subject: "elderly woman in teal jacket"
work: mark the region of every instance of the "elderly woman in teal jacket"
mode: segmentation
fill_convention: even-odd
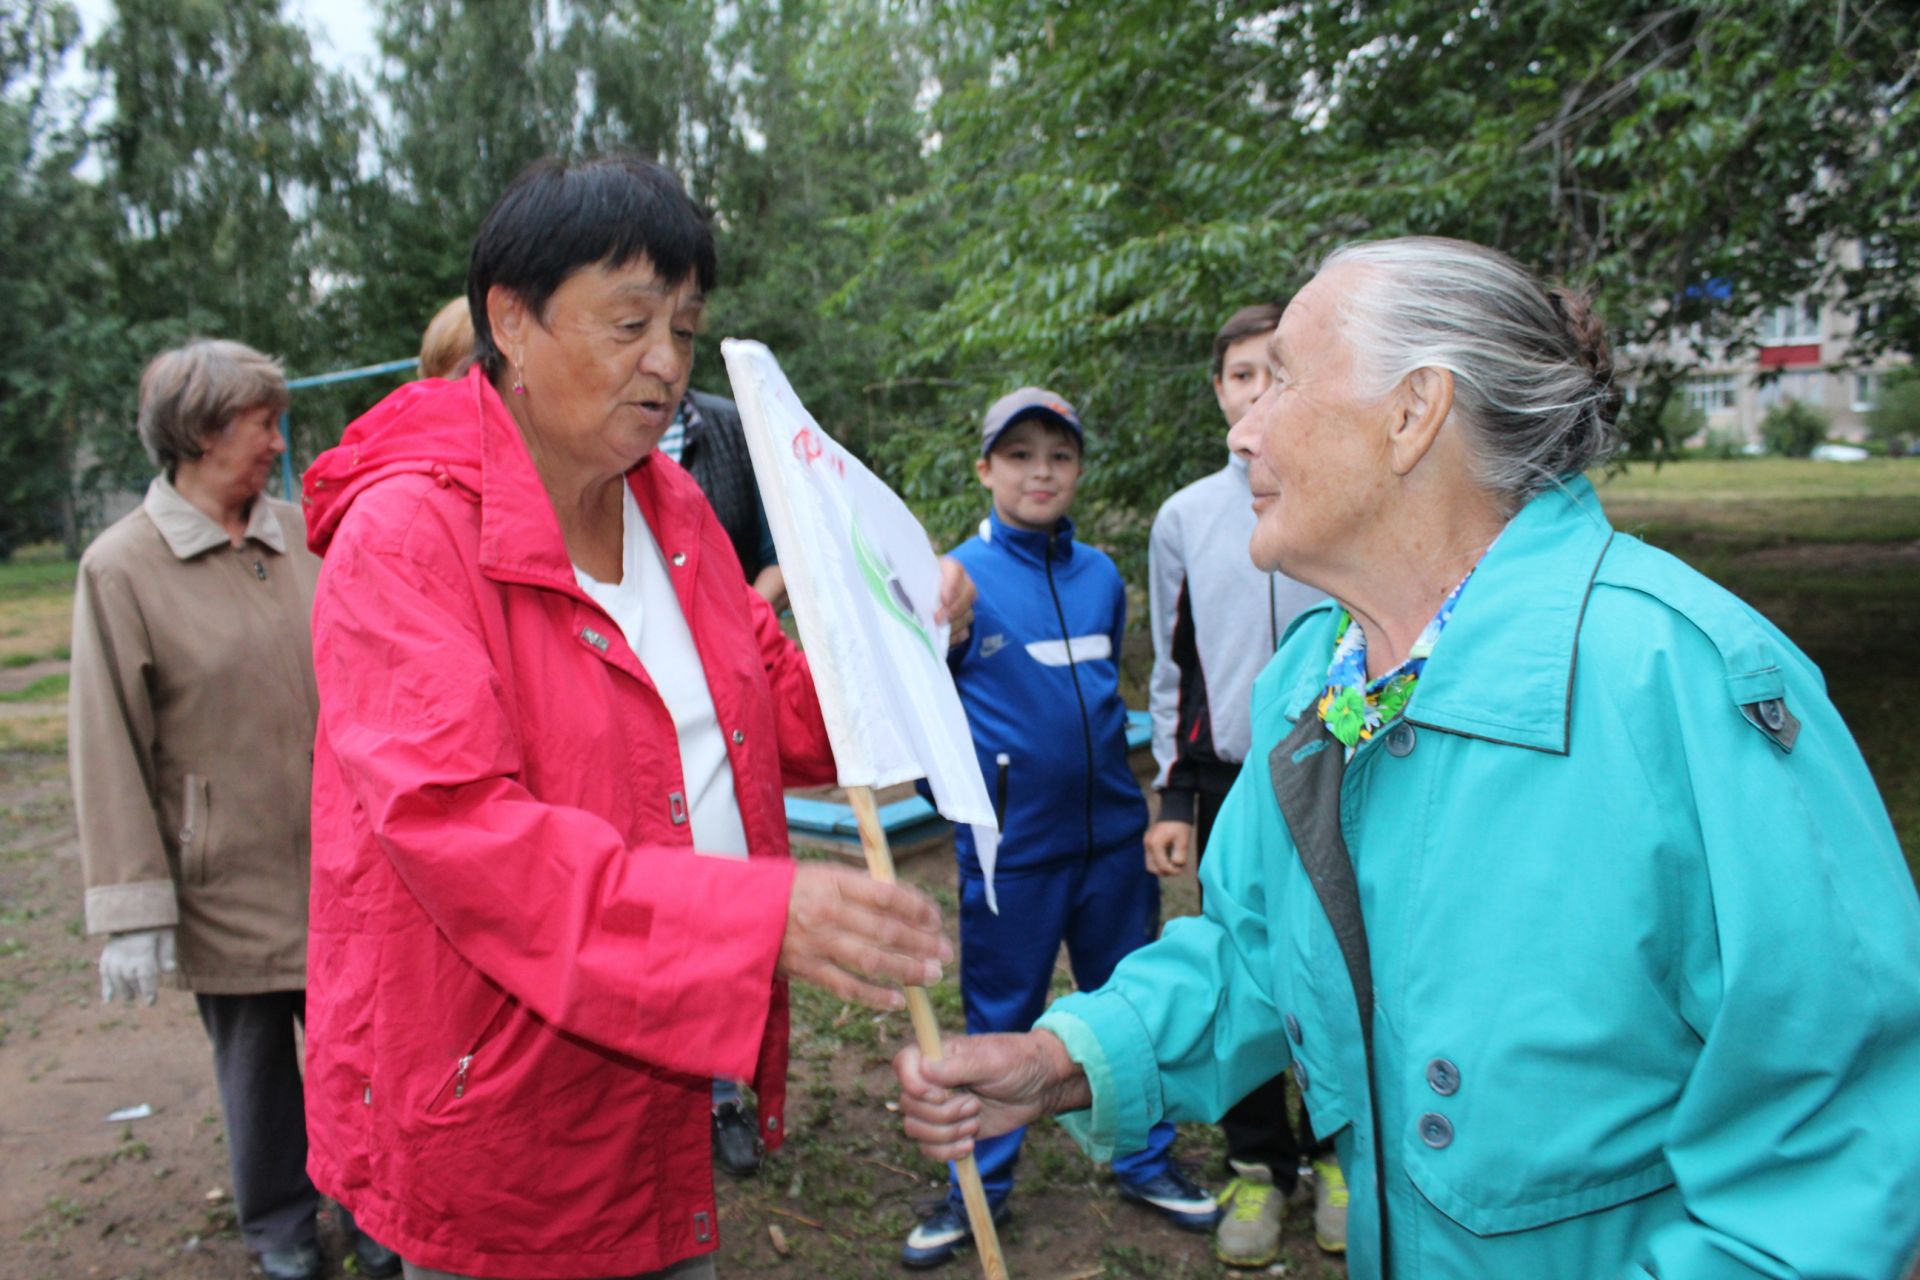
[[[1612,444],[1614,394],[1602,327],[1578,296],[1544,288],[1504,255],[1458,242],[1419,238],[1348,246],[1295,298],[1273,340],[1274,385],[1229,437],[1252,466],[1255,562],[1324,588],[1333,598],[1299,618],[1254,691],[1255,748],[1221,815],[1203,875],[1206,911],[1126,960],[1103,989],[1059,1000],[1030,1034],[953,1041],[943,1063],[899,1055],[908,1131],[933,1158],[955,1158],[977,1138],[1055,1111],[1095,1158],[1136,1147],[1156,1120],[1209,1120],[1289,1063],[1318,1133],[1334,1135],[1353,1190],[1350,1273],[1357,1279],[1897,1277],[1920,1236],[1920,903],[1876,789],[1813,664],[1762,616],[1673,558],[1611,528],[1583,474]]]

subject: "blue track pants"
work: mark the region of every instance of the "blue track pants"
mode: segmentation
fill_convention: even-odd
[[[1001,868],[994,879],[1001,913],[996,916],[986,906],[984,881],[963,865],[960,876],[960,978],[968,1034],[1029,1031],[1045,1008],[1060,946],[1066,944],[1075,984],[1084,991],[1102,986],[1123,957],[1157,937],[1160,905],[1159,883],[1145,868],[1138,840],[1091,857],[1031,870]],[[976,1142],[975,1153],[989,1201],[997,1207],[1010,1193],[1024,1129]],[[1164,1121],[1151,1129],[1146,1150],[1116,1157],[1112,1168],[1124,1183],[1150,1180],[1165,1169],[1175,1130]],[[957,1203],[961,1197],[950,1168],[950,1197]]]

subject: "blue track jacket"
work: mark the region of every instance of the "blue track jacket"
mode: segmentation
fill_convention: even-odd
[[[1062,518],[1052,535],[1017,530],[990,513],[977,534],[951,553],[969,572],[979,591],[969,640],[949,658],[987,786],[1002,820],[996,876],[1082,858],[1124,846],[1136,853],[1146,824],[1145,800],[1128,764],[1125,713],[1117,682],[1127,603],[1121,576],[1103,551],[1074,541],[1072,521]],[[970,828],[956,830],[957,852],[963,871],[980,874]],[[1010,758],[1003,775],[995,759],[1003,752]]]

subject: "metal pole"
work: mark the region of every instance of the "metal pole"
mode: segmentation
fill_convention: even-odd
[[[293,487],[294,479],[292,467],[293,443],[291,428],[290,409],[283,411],[280,417],[280,431],[287,446],[280,459],[281,466],[282,500],[297,503],[301,499],[298,493]]]
[[[408,358],[288,380],[287,385],[288,392],[393,373],[417,367],[417,360]],[[289,407],[280,417],[280,429],[288,447],[281,460],[282,499],[297,503],[300,499],[300,491],[296,488],[292,462],[294,444]]]

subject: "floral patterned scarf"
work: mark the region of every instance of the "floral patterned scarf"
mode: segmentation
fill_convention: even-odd
[[[1459,596],[1475,570],[1469,569],[1421,632],[1403,662],[1384,675],[1369,682],[1366,676],[1366,638],[1364,630],[1344,609],[1337,624],[1334,655],[1329,670],[1326,689],[1317,704],[1318,715],[1336,738],[1344,744],[1349,760],[1361,741],[1366,741],[1403,711],[1440,635],[1452,616]]]

